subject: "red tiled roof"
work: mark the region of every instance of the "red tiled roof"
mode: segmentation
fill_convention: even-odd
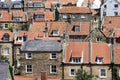
[[[120,44],[117,44],[114,48],[114,63],[116,64],[120,64]]]
[[[23,37],[24,35],[27,36],[27,40],[34,40],[38,38],[42,38],[44,35],[44,33],[40,32],[30,32],[24,31],[20,31],[17,35],[17,37]],[[22,44],[22,42],[17,42],[14,44]],[[31,37],[31,35],[32,35],[32,36]]]
[[[60,8],[59,12],[62,13],[91,13],[89,8],[83,7],[63,7],[61,8]]]
[[[25,13],[21,10],[12,10],[12,16],[15,17],[22,17],[22,21],[25,22],[26,21],[26,17]]]
[[[104,28],[103,33],[104,33],[106,37],[113,37],[113,31],[115,34],[114,38],[115,37],[119,37],[120,35],[119,30],[120,32],[120,16],[108,16],[104,18],[103,26]]]
[[[1,10],[0,13],[2,17],[0,18],[0,22],[10,22],[12,18],[12,14],[11,14],[7,11],[5,11]]]
[[[83,64],[84,63],[89,63],[89,45],[90,43],[88,42],[71,42],[67,45],[66,52],[65,63],[69,63],[70,57],[79,57],[83,58]],[[91,59],[92,59],[91,63],[94,64],[96,64],[96,57],[102,57],[104,62],[104,64],[109,64],[110,62],[110,48],[107,43],[91,43],[91,47],[92,47],[91,54],[92,52],[91,56],[92,55]],[[83,54],[83,57],[82,56]]]
[[[95,60],[96,62],[96,57],[102,57],[103,59],[104,64],[110,64],[110,45],[109,47],[107,43],[92,43],[92,63],[95,64],[96,63]]]
[[[28,18],[33,18],[34,14],[42,14],[46,17],[45,18],[44,17],[45,21],[53,21],[54,19],[53,13],[49,11],[37,10],[33,12],[31,12],[28,14]]]
[[[70,58],[71,56],[74,57],[82,57],[82,51],[84,55],[84,57],[83,63],[88,63],[89,58],[88,54],[89,48],[88,47],[88,43],[86,42],[70,42],[66,49],[66,52],[65,63],[69,63]]]
[[[103,26],[106,28],[110,28],[110,29],[118,27],[120,28],[120,16],[108,16],[104,18],[104,21]]]
[[[45,31],[45,29],[46,23],[44,22],[35,22],[31,24],[30,25],[29,31],[32,32],[41,32]]]
[[[14,76],[14,80],[35,80],[36,77],[38,79],[36,80],[41,80],[41,77],[37,76]],[[54,77],[48,77],[48,79],[46,80],[60,80],[60,78]]]
[[[90,22],[72,22],[72,23],[69,28],[69,35],[88,35],[90,30]],[[77,26],[75,25],[80,26],[80,31],[78,32],[76,32],[73,30],[74,26]]]
[[[66,30],[66,26],[68,25],[64,22],[52,22],[48,23],[49,30],[49,34],[48,32],[49,36],[52,36],[52,31],[54,30],[58,30],[59,32],[59,37],[60,35],[61,37]]]
[[[44,32],[45,31],[45,27],[47,26],[48,28],[48,35],[51,36],[52,36],[52,31],[54,30],[58,30],[59,32],[59,36],[62,36],[63,34],[66,30],[66,23],[64,22],[46,22],[48,23],[44,22],[33,22],[35,23],[31,24],[31,27],[30,25],[29,31],[34,32]],[[46,25],[46,24],[47,24],[47,25]]]
[[[0,41],[4,41],[2,39],[5,33],[6,35],[6,33],[9,34],[10,37],[10,41],[13,41],[14,36],[13,38],[13,33],[9,31],[0,31]]]

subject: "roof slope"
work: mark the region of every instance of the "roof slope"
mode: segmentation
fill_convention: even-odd
[[[53,40],[30,40],[26,41],[22,48],[22,51],[38,51],[42,52],[45,51],[43,52],[54,51],[61,51],[62,49],[61,43],[57,41]]]

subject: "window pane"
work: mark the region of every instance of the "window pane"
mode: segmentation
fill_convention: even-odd
[[[71,69],[71,75],[75,75],[75,69]]]
[[[56,73],[57,72],[57,68],[56,65],[52,65],[51,68],[51,73]]]
[[[32,71],[32,65],[27,65],[26,69],[27,67],[26,72],[31,73]]]

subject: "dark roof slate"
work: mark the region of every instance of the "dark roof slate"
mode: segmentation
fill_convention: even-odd
[[[21,51],[37,51],[44,52],[57,51],[61,51],[62,49],[62,47],[61,42],[60,42],[53,40],[28,40],[28,42],[27,40],[23,46]]]

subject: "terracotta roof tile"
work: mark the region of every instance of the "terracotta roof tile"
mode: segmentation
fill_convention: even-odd
[[[0,22],[10,22],[12,17],[12,13],[11,15],[8,11],[5,11],[1,10],[0,13],[1,15]]]
[[[113,37],[113,32],[115,32],[115,37],[118,37],[120,33],[119,34],[120,29],[119,31],[120,27],[120,16],[109,16],[108,18],[108,16],[104,18],[103,27],[104,31],[103,29],[103,33],[104,33],[106,37]]]
[[[72,22],[72,23],[69,28],[69,35],[88,35],[90,31],[90,22]],[[74,29],[75,26],[80,26],[80,31],[79,32],[75,32]]]
[[[71,42],[67,45],[66,52],[65,63],[70,63],[69,60],[70,62],[70,57],[79,57],[83,58],[83,63],[89,63],[89,47],[90,43],[88,42]],[[96,64],[96,57],[102,57],[104,62],[104,64],[110,64],[110,48],[107,43],[91,43],[92,51],[91,49],[92,53],[91,55],[92,55],[91,59],[92,59],[91,63],[94,64]]]
[[[52,36],[52,31],[54,30],[58,30],[59,31],[59,35],[57,36],[62,36],[63,34],[66,30],[66,23],[64,22],[46,22],[48,23],[42,22],[33,22],[35,23],[31,24],[29,31],[34,32],[44,32],[45,30],[46,25],[48,28],[48,35],[51,36]]]
[[[82,51],[84,55],[84,57],[83,63],[88,63],[89,58],[88,55],[89,48],[88,47],[88,43],[86,42],[70,42],[66,49],[66,52],[65,63],[69,63],[70,59],[70,57],[82,57]],[[74,46],[74,47],[73,48],[73,46]]]
[[[34,32],[43,32],[45,29],[46,23],[44,22],[34,22],[31,24],[30,25],[29,31]]]
[[[83,7],[63,7],[61,8],[60,8],[59,12],[62,13],[91,13],[89,8]]]
[[[28,15],[29,20],[31,17],[33,20],[34,14],[42,14],[46,17],[44,18],[45,20],[46,21],[54,21],[54,17],[53,13],[49,11],[37,10],[33,12],[30,12]]]
[[[45,35],[41,32],[32,32],[24,31],[20,31],[17,35],[17,37],[23,37],[24,35],[27,36],[27,40],[34,40],[38,38],[41,38]],[[14,44],[22,44],[22,42],[15,41],[17,42]],[[32,35],[32,36],[31,37],[31,35]]]
[[[5,33],[6,35],[6,33],[9,34],[10,37],[10,41],[13,41],[14,36],[13,38],[13,33],[9,31],[0,31],[0,41],[4,41],[2,39]]]
[[[96,57],[102,57],[103,59],[104,64],[110,64],[110,59],[111,61],[110,56],[110,46],[106,43],[92,43],[92,63],[96,63]]]
[[[111,28],[120,27],[120,16],[108,16],[104,18],[103,26],[106,28],[110,28],[111,30]]]
[[[14,76],[14,80],[35,80],[36,77],[38,79],[36,80],[41,80],[41,77],[37,76]],[[48,77],[48,79],[46,80],[60,80],[60,78],[54,77]]]
[[[26,17],[25,12],[24,12],[21,10],[12,10],[12,16],[15,17],[22,17],[22,21],[25,22],[26,21]]]
[[[57,36],[62,36],[63,34],[66,30],[66,26],[67,26],[65,22],[52,22],[48,23],[49,30],[49,34],[48,32],[49,36],[54,36],[52,34],[53,30],[58,30],[59,31],[59,35]]]
[[[116,64],[120,64],[120,44],[116,44],[118,45],[114,47],[114,63]]]

